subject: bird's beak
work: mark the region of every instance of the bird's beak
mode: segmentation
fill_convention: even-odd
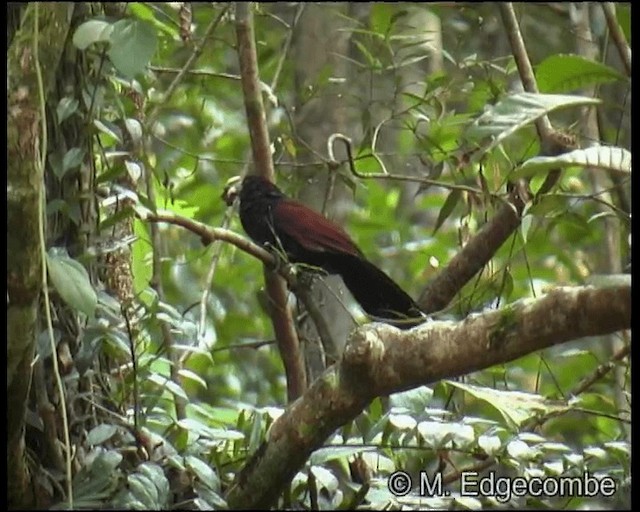
[[[221,197],[229,207],[232,205],[239,194],[241,186],[242,176],[234,176],[227,181],[223,190]]]

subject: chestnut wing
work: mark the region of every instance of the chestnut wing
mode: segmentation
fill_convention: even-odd
[[[273,212],[273,219],[277,231],[285,234],[294,239],[307,250],[321,252],[344,253],[360,257],[362,253],[346,232],[340,227],[323,216],[300,203],[290,200],[285,200],[278,203]]]

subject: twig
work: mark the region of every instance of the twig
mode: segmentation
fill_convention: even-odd
[[[232,231],[226,229],[211,227],[203,223],[177,215],[168,211],[164,211],[152,212],[149,211],[145,212],[137,212],[140,218],[154,223],[163,222],[180,226],[192,232],[200,237],[204,243],[210,243],[217,240],[225,241],[237,247],[241,250],[255,257],[267,265],[275,266],[275,259],[273,255],[261,247],[255,244],[248,239]]]
[[[184,73],[196,76],[203,76],[209,78],[219,78],[240,81],[240,76],[235,74],[196,69],[184,71],[184,68],[172,68],[163,66],[149,65],[148,69],[157,73],[177,74]]]
[[[289,31],[279,58],[270,87],[273,92],[277,88],[279,77],[284,63],[287,58],[293,35],[293,29],[297,24],[301,15],[305,7],[305,3],[301,2],[298,5],[292,25],[288,27]]]
[[[333,133],[328,139],[328,146],[331,148],[336,140],[340,140],[345,144],[350,171],[355,176],[361,179],[369,179],[390,180],[419,183],[432,186],[436,186],[451,190],[457,190],[480,196],[485,194],[482,190],[466,185],[453,184],[431,179],[413,176],[393,174],[388,172],[382,160],[376,153],[372,152],[371,155],[365,155],[362,157],[371,156],[379,163],[384,173],[361,173],[355,168],[352,150],[352,142],[350,138],[340,133]],[[332,166],[338,166],[341,164],[333,157],[333,151],[331,151],[329,164]],[[500,195],[491,194],[491,197],[501,199]]]
[[[250,136],[253,159],[257,174],[274,182],[274,169],[264,107],[259,80],[259,76],[253,24],[252,4],[238,1],[235,5],[236,11],[236,31],[239,65],[248,127]],[[290,401],[301,395],[306,387],[306,376],[300,349],[300,343],[295,329],[291,311],[287,304],[287,293],[284,281],[277,275],[265,269],[265,279],[268,296],[274,305],[271,317],[280,353],[285,369],[288,397]]]
[[[195,45],[192,53],[180,71],[171,83],[165,92],[161,104],[166,104],[174,93],[187,72],[196,60],[201,54],[209,37],[217,27],[229,8],[229,5],[226,5],[217,16],[207,27],[199,43]]]
[[[611,2],[603,2],[601,5],[606,19],[609,31],[623,63],[627,76],[631,76],[631,50],[627,42],[616,17],[615,8],[615,4]]]
[[[539,93],[535,76],[519,27],[512,2],[499,3],[499,8],[506,31],[507,36],[509,39],[512,51],[525,92],[535,93]],[[539,136],[542,141],[549,138],[553,131],[551,124],[547,116],[545,115],[534,122]]]
[[[612,356],[611,360],[599,365],[593,373],[582,380],[570,393],[571,395],[576,396],[582,393],[597,381],[599,380],[612,370],[616,365],[616,363],[627,357],[630,353],[630,345],[625,345]]]

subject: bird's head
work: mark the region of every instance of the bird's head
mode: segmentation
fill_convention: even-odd
[[[223,190],[221,197],[227,206],[231,206],[239,195],[242,184],[242,176],[234,176],[227,181]]]
[[[237,197],[242,201],[247,200],[249,202],[259,197],[280,198],[284,196],[278,187],[268,180],[260,176],[254,175],[248,175],[243,178],[240,176],[235,176],[229,179],[225,186],[221,197],[229,207],[233,204]]]

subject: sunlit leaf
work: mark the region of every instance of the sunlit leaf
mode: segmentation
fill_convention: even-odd
[[[624,80],[625,76],[614,69],[605,65],[578,55],[555,54],[548,57],[535,67],[535,74],[539,90],[543,93],[562,93],[585,88],[592,85],[612,82],[618,80]]]
[[[91,44],[99,42],[108,42],[113,28],[111,23],[101,20],[90,20],[81,24],[76,30],[73,37],[73,43],[79,50],[84,50]]]
[[[479,142],[487,138],[491,138],[491,142],[480,152],[474,154],[474,158],[478,158],[483,154],[489,151],[520,129],[532,123],[541,117],[556,110],[572,107],[595,105],[599,104],[600,100],[592,98],[576,96],[526,93],[517,93],[506,97],[487,109],[469,128],[466,134],[469,139]]]

